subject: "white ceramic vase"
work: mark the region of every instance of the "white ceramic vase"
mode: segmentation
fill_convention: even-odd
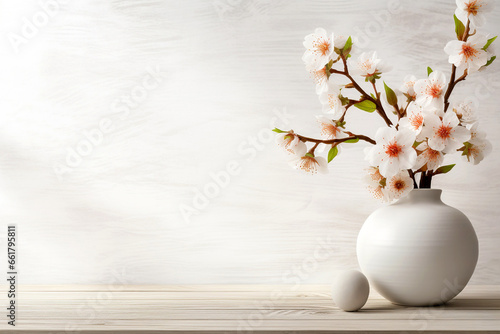
[[[415,189],[406,197],[391,205],[378,209],[369,216],[360,230],[357,241],[357,254],[360,267],[372,286],[383,296],[393,303],[410,306],[427,306],[443,304],[455,297],[467,284],[474,271],[478,257],[478,240],[470,221],[462,212],[441,202],[441,189]]]

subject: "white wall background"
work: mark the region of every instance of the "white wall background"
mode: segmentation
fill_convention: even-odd
[[[285,156],[276,148],[269,130],[274,124],[318,137],[315,118],[322,110],[301,59],[303,37],[319,26],[343,34],[356,34],[365,50],[374,49],[395,68],[383,78],[395,88],[407,73],[423,77],[427,66],[449,72],[446,56],[442,50],[447,41],[455,37],[452,17],[456,1],[341,1],[199,0],[179,1],[145,0],[89,0],[49,2],[49,17],[40,6],[48,1],[0,1],[1,28],[0,63],[0,216],[2,237],[8,224],[18,225],[20,283],[39,284],[62,283],[107,283],[119,274],[127,283],[328,283],[337,270],[357,267],[354,241],[365,218],[381,204],[370,198],[360,179],[366,166],[362,155],[363,144],[354,145],[344,150],[330,167],[330,175],[310,177],[288,167]],[[435,179],[435,186],[445,189],[444,201],[464,211],[474,224],[480,240],[480,260],[471,284],[500,284],[499,164],[500,118],[498,113],[499,65],[497,61],[488,71],[470,78],[455,95],[470,93],[480,101],[480,119],[494,146],[493,154],[477,168],[462,162],[450,175]],[[181,205],[192,206],[197,193],[212,181],[211,174],[226,170],[228,163],[238,165],[237,173],[188,223],[180,214]],[[348,120],[357,130],[372,133],[381,122],[376,115],[353,112]],[[490,17],[484,32],[500,34],[499,7]],[[85,156],[67,161],[70,150],[80,150]],[[86,132],[95,135],[94,144],[85,146]],[[104,125],[111,128],[100,138],[95,132]],[[291,114],[274,123],[275,113]],[[157,88],[150,72],[159,72]]]

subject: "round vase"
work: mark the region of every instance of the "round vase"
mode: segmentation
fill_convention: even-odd
[[[384,297],[393,303],[410,306],[429,306],[443,304],[455,297],[467,284],[474,271],[478,257],[478,240],[473,227],[469,220],[462,212],[441,202],[441,189],[415,189],[410,192],[408,196],[391,205],[376,210],[366,220],[359,233],[357,241],[357,254],[360,267],[372,286]]]

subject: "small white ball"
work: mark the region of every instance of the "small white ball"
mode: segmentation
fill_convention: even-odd
[[[332,289],[332,298],[335,304],[341,309],[345,311],[356,311],[362,308],[365,304],[368,298],[369,292],[370,290],[368,280],[362,273],[357,270],[349,270],[339,273],[335,278]]]

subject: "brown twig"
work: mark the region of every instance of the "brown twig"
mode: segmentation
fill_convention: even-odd
[[[341,122],[343,122],[345,118],[347,111],[350,107],[359,102],[360,101],[351,100],[350,99],[348,104],[347,104],[344,112],[338,121]]]
[[[415,178],[415,174],[412,169],[408,169],[408,172],[413,181],[414,188],[417,189],[418,189],[418,186]]]
[[[393,126],[392,121],[388,117],[385,111],[379,98],[375,99],[363,90],[361,86],[358,84],[350,74],[348,68],[346,58],[342,55],[342,59],[344,66],[344,71],[334,70],[336,69],[330,69],[330,73],[334,74],[338,74],[346,76],[351,82],[354,88],[363,96],[365,100],[368,100],[372,102],[376,105],[376,110],[379,115],[383,118],[387,126]]]
[[[466,25],[463,36],[462,35],[461,41],[467,41],[467,40],[470,35],[469,32],[470,34],[470,21],[468,18]]]
[[[314,155],[315,150],[318,146],[320,143],[318,142],[307,152]]]
[[[361,135],[354,135],[354,134],[348,137],[335,139],[325,140],[312,138],[304,136],[297,134],[295,134],[301,141],[306,142],[311,142],[319,144],[319,143],[328,144],[342,143],[348,140],[357,139],[365,141],[370,143],[374,145],[376,144],[375,140],[374,140],[367,136]]]

